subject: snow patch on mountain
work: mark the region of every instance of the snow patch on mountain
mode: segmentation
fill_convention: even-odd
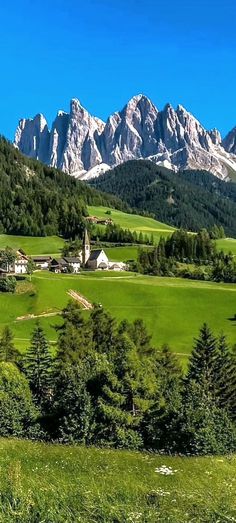
[[[115,113],[109,117],[106,123],[89,113],[77,98],[71,99],[70,112],[59,111],[50,131],[46,120],[43,115],[39,114],[34,118],[20,120],[15,136],[15,144],[21,152],[31,157],[36,158],[49,165],[59,168],[80,179],[88,179],[99,176],[103,172],[111,167],[132,159],[149,159],[158,164],[170,167],[175,170],[182,169],[200,169],[210,171],[222,179],[228,179],[233,170],[236,174],[236,128],[222,141],[219,131],[215,129],[207,131],[196,118],[181,105],[178,105],[176,110],[168,103],[161,112],[157,109],[150,99],[142,94],[133,97],[121,111]]]

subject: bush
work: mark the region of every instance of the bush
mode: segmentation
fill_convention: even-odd
[[[16,288],[16,278],[12,276],[11,277],[1,278],[0,281],[0,292],[9,292],[14,293]]]

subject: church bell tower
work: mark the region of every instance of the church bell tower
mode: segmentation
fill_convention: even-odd
[[[91,249],[90,247],[90,243],[87,229],[86,228],[84,232],[83,249],[83,265],[85,266],[90,256]]]

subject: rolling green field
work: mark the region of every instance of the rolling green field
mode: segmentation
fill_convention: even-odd
[[[4,523],[161,523],[220,523],[236,521],[236,501],[235,477],[236,457],[181,457],[159,456],[146,453],[78,447],[51,445],[27,441],[0,439],[0,489],[1,493],[0,514],[0,521]],[[168,475],[161,474],[160,469],[164,464],[172,473]]]
[[[114,222],[114,223],[119,225],[123,228],[129,229],[132,231],[141,232],[145,235],[151,236],[153,234],[156,244],[159,240],[160,236],[169,236],[175,229],[172,227],[156,220],[138,215],[130,214],[119,211],[111,208],[111,215],[107,216],[106,211],[109,210],[105,207],[99,207],[89,206],[88,208],[90,216],[95,216],[99,218],[111,218]]]
[[[59,253],[64,244],[64,240],[58,236],[40,237],[16,236],[12,235],[8,235],[2,234],[0,237],[0,249],[4,249],[6,246],[10,247],[14,249],[22,249],[29,255],[41,255],[54,254],[54,255]]]
[[[153,219],[144,217],[139,215],[135,215],[121,212],[111,208],[111,215],[106,215],[107,207],[94,207],[90,206],[88,209],[90,215],[100,218],[106,218],[110,217],[114,222],[123,228],[127,228],[133,231],[140,232],[149,236],[153,235],[155,243],[158,243],[161,236],[168,237],[175,229],[168,225],[157,221]],[[131,259],[137,259],[137,248],[133,246],[134,247],[126,247],[127,253],[118,247],[113,248],[112,251],[108,250],[115,261],[121,261]],[[230,251],[236,256],[236,239],[232,238],[224,238],[216,241],[217,248],[227,253]]]
[[[218,334],[222,329],[228,336],[230,343],[236,343],[236,324],[232,319],[236,311],[236,285],[220,284],[171,278],[162,278],[126,273],[86,273],[79,275],[57,275],[46,272],[36,272],[32,278],[32,287],[27,292],[14,295],[6,294],[1,294],[0,301],[0,328],[7,324],[11,326],[15,335],[17,346],[22,349],[26,348],[35,320],[16,321],[16,317],[31,314],[36,314],[52,312],[59,312],[66,304],[69,299],[67,292],[70,289],[80,292],[92,302],[100,303],[118,319],[130,319],[143,318],[153,338],[153,344],[158,347],[164,343],[168,343],[174,352],[184,355],[191,351],[193,337],[197,335],[202,322],[207,321],[212,329]],[[56,332],[53,326],[60,321],[60,317],[44,317],[40,320],[50,341],[56,341]]]

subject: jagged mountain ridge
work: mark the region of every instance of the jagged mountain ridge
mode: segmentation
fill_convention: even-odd
[[[88,113],[77,99],[71,99],[70,113],[59,111],[50,131],[45,117],[41,114],[36,115],[33,119],[24,119],[20,120],[15,136],[15,144],[22,153],[38,159],[51,166],[59,168],[76,177],[87,179],[98,176],[109,168],[133,159],[149,159],[157,164],[165,166],[175,170],[182,169],[200,169],[209,171],[222,179],[228,179],[231,172],[236,172],[236,128],[222,141],[220,133],[215,129],[208,132],[193,115],[185,110],[184,106],[178,105],[176,110],[168,103],[161,112],[146,96],[141,94],[133,97],[121,111],[115,113],[109,117],[106,123]]]

